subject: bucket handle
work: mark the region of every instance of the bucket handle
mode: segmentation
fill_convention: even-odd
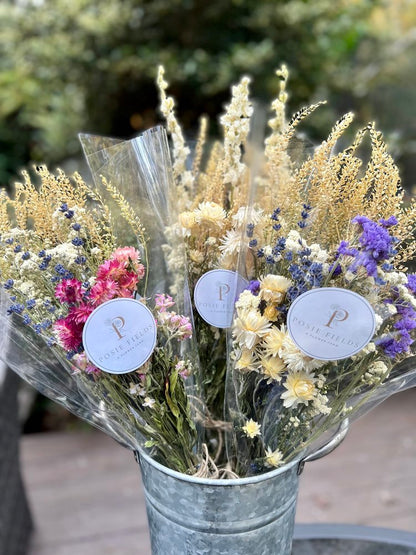
[[[336,447],[341,444],[344,439],[345,438],[349,428],[349,419],[344,419],[340,424],[336,433],[330,441],[314,452],[301,459],[298,466],[297,474],[300,475],[304,468],[306,462],[310,462],[321,458],[332,452]]]

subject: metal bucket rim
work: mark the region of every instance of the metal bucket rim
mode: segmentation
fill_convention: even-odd
[[[181,473],[177,471],[170,469],[154,460],[141,449],[137,451],[139,459],[144,458],[149,464],[165,474],[182,481],[201,485],[214,486],[224,486],[228,487],[259,483],[273,478],[280,474],[283,474],[294,466],[299,464],[302,459],[302,455],[280,467],[268,472],[253,476],[241,478],[221,479],[214,479],[197,477]]]

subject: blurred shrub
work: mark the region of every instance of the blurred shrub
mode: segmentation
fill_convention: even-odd
[[[114,0],[100,3],[96,0],[17,0],[3,2],[0,8],[0,178],[3,182],[29,159],[57,162],[78,152],[77,132],[81,130],[124,137],[155,123],[158,99],[154,84],[157,64],[165,64],[172,94],[177,98],[180,118],[186,127],[193,128],[201,111],[216,117],[229,97],[229,87],[245,72],[253,77],[253,96],[270,101],[278,87],[273,71],[284,61],[291,70],[291,104],[294,109],[319,97],[331,99],[333,93],[347,108],[360,106],[377,79],[382,91],[382,83],[372,68],[383,63],[384,51],[398,40],[397,34],[392,38],[391,20],[385,17],[384,0],[203,0]],[[325,133],[333,122],[333,114],[328,107],[315,120]],[[334,103],[338,115],[345,108]]]

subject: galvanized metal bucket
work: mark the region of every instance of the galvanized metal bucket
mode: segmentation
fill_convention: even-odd
[[[291,551],[299,478],[305,462],[322,457],[334,449],[346,435],[347,425],[344,424],[333,439],[324,447],[312,455],[300,460],[296,460],[282,467],[265,474],[242,479],[214,480],[191,477],[171,470],[156,462],[143,452],[137,453],[137,459],[140,464],[145,495],[152,550],[153,555],[290,555]]]

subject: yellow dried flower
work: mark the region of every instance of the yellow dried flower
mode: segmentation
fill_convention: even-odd
[[[261,435],[261,425],[256,422],[252,419],[249,419],[245,424],[242,429],[245,434],[250,438],[253,438]]]
[[[273,451],[269,446],[266,450],[266,454],[265,461],[266,465],[272,467],[276,467],[280,466],[283,462],[283,453],[278,449],[277,449]]]

